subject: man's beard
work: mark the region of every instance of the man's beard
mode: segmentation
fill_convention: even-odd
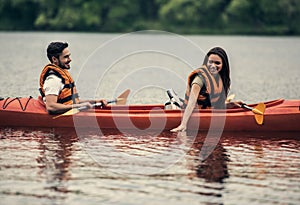
[[[70,65],[69,67],[67,67],[60,62],[62,61],[59,61],[58,66],[63,69],[70,69]]]

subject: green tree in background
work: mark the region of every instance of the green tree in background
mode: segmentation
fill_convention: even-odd
[[[300,13],[300,1],[296,0],[280,0],[276,1],[272,0],[231,0],[224,14],[224,21],[229,28],[230,26],[233,30],[237,30],[241,29],[248,32],[257,33],[262,33],[293,34],[300,33],[298,28]]]
[[[51,1],[45,0],[40,0],[40,10],[38,15],[34,24],[36,28],[46,30],[82,30],[90,30],[99,29],[103,21],[101,14],[105,12],[102,12],[103,6],[99,4],[99,1],[71,0],[62,1],[56,0]]]
[[[300,20],[300,0],[67,0],[63,1],[53,0],[49,1],[43,0],[0,0],[0,30],[74,31],[107,32],[127,32],[148,29],[159,29],[177,33],[190,34],[209,34],[213,33],[218,34],[279,34],[300,35],[300,30],[299,26]]]
[[[3,30],[31,30],[35,28],[34,25],[35,19],[38,13],[39,4],[35,1],[31,0],[0,0],[0,29]]]

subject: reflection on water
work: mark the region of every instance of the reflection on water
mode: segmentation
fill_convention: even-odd
[[[39,144],[38,150],[40,150],[39,156],[36,159],[39,165],[39,169],[38,174],[41,178],[45,179],[48,185],[47,189],[52,189],[59,192],[67,192],[69,191],[66,185],[66,181],[70,180],[71,176],[69,169],[71,162],[72,164],[71,158],[73,150],[72,146],[74,142],[78,141],[76,135],[65,135],[61,136],[52,133],[50,141],[44,138],[40,138],[38,142]]]
[[[0,194],[2,204],[93,204],[97,203],[108,204],[159,204],[171,203],[178,204],[298,204],[300,200],[299,194],[300,186],[300,149],[299,134],[295,133],[285,134],[271,133],[267,134],[225,133],[217,142],[214,137],[207,138],[205,133],[183,133],[179,135],[167,132],[157,133],[138,133],[129,131],[121,133],[113,130],[105,130],[102,135],[88,131],[78,137],[73,130],[29,130],[0,128]]]

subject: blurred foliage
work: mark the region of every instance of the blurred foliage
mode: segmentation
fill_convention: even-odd
[[[300,35],[300,0],[67,0],[63,1],[55,0],[50,1],[42,0],[0,0],[0,30],[25,30],[48,31],[79,31],[102,32],[128,32],[147,29],[156,29],[185,34],[258,34],[281,35]]]

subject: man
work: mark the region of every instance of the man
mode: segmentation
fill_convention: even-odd
[[[46,108],[49,114],[57,114],[65,112],[73,108],[83,107],[92,108],[92,104],[98,102],[102,102],[104,106],[107,105],[107,101],[102,99],[97,101],[93,100],[84,100],[86,101],[79,100],[79,98],[74,81],[71,76],[69,72],[71,59],[70,56],[71,54],[68,48],[68,43],[58,42],[53,42],[48,45],[47,52],[47,56],[51,64],[46,65],[43,70],[40,76],[40,92],[46,105]]]

